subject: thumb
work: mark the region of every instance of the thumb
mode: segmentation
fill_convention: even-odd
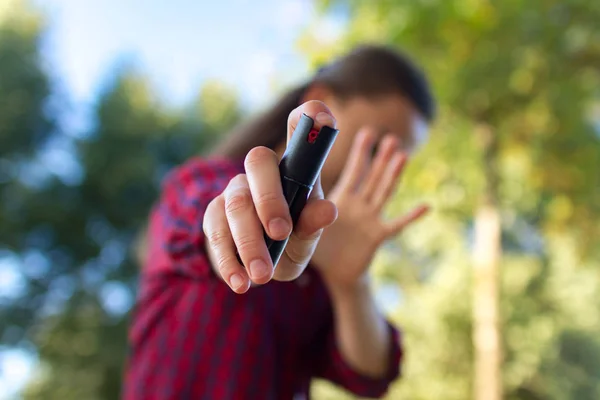
[[[297,226],[293,232],[282,256],[279,266],[275,269],[273,278],[276,280],[292,280],[299,276],[307,265],[312,257],[324,229],[335,222],[337,218],[337,209],[334,203],[328,200],[322,199],[311,199],[307,204],[300,216]]]

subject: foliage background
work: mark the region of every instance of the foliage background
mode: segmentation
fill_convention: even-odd
[[[372,40],[397,46],[412,55],[431,77],[440,105],[440,113],[427,146],[413,159],[389,213],[396,213],[425,198],[434,205],[434,213],[379,253],[373,269],[376,287],[386,311],[404,332],[407,350],[402,379],[391,388],[388,399],[470,399],[473,383],[472,300],[473,215],[487,182],[478,131],[491,125],[498,140],[493,166],[497,180],[503,251],[500,264],[501,336],[504,352],[502,382],[507,399],[600,399],[600,231],[600,3],[580,0],[560,1],[543,0],[491,2],[482,0],[437,0],[402,2],[387,0],[317,1],[322,13],[344,15],[348,22],[340,40],[324,46],[319,40],[319,19],[298,38],[298,47],[314,68],[359,43]],[[132,248],[160,186],[160,181],[169,168],[208,148],[222,133],[250,112],[240,105],[238,93],[221,82],[204,82],[195,101],[178,108],[164,102],[154,91],[147,78],[130,65],[120,65],[96,101],[92,128],[85,132],[65,132],[55,115],[68,111],[68,100],[52,89],[52,79],[44,69],[40,43],[47,26],[43,15],[22,1],[0,18],[0,269],[8,263],[18,265],[24,279],[18,291],[0,293],[0,350],[22,348],[35,353],[40,363],[20,396],[27,399],[118,399],[126,347],[125,336],[129,315],[118,312],[111,300],[135,296],[137,271]],[[314,394],[319,399],[348,399],[352,396],[324,382],[315,382]],[[59,158],[70,173],[60,177],[44,169],[48,155]]]

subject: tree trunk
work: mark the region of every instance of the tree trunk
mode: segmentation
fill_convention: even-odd
[[[482,126],[478,130],[482,148],[486,186],[483,196],[475,215],[475,231],[473,253],[474,272],[473,289],[473,337],[475,358],[474,363],[474,400],[500,400],[502,396],[502,378],[501,374],[502,354],[500,335],[499,300],[499,271],[501,255],[501,225],[498,204],[498,175],[496,167],[497,139],[489,126]]]

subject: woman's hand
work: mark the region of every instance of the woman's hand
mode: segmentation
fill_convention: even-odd
[[[393,193],[407,158],[398,148],[398,139],[392,135],[386,136],[381,142],[375,157],[371,160],[375,137],[369,130],[364,129],[357,133],[354,144],[341,177],[328,197],[337,207],[339,215],[336,221],[324,231],[313,258],[314,265],[320,272],[326,283],[340,287],[347,285],[351,286],[364,280],[369,265],[376,251],[384,241],[398,234],[408,225],[429,211],[426,205],[419,206],[404,216],[388,221],[382,220],[381,214],[384,207]]]
[[[324,199],[319,177],[312,191],[308,202],[301,214],[298,223],[292,232],[292,222],[287,203],[284,198],[279,171],[279,157],[271,150],[264,147],[256,147],[249,152],[245,160],[245,174],[241,174],[233,178],[223,193],[214,199],[207,208],[204,219],[203,228],[207,241],[209,257],[216,273],[237,293],[245,293],[252,283],[263,284],[272,279],[284,281],[296,279],[303,271],[313,255],[323,229],[335,221],[337,214],[336,206],[330,201]],[[319,129],[324,125],[335,127],[336,122],[328,108],[323,103],[316,101],[309,101],[293,111],[288,120],[288,142],[303,112],[315,120],[315,128]],[[275,240],[282,240],[292,235],[275,270],[265,243],[263,229],[269,237]],[[236,255],[237,250],[244,265],[239,264]]]

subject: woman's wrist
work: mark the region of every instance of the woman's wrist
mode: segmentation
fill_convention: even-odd
[[[389,373],[389,353],[392,344],[389,335],[385,319],[378,312],[371,290],[368,278],[366,276],[359,279],[343,283],[326,280],[325,285],[329,292],[334,315],[336,338],[344,360],[357,371],[365,375],[375,378],[383,378]]]
[[[361,278],[348,281],[342,281],[328,278],[327,276],[323,277],[323,280],[333,303],[344,303],[353,302],[360,299],[364,299],[370,297],[370,281],[368,275],[364,274]]]

